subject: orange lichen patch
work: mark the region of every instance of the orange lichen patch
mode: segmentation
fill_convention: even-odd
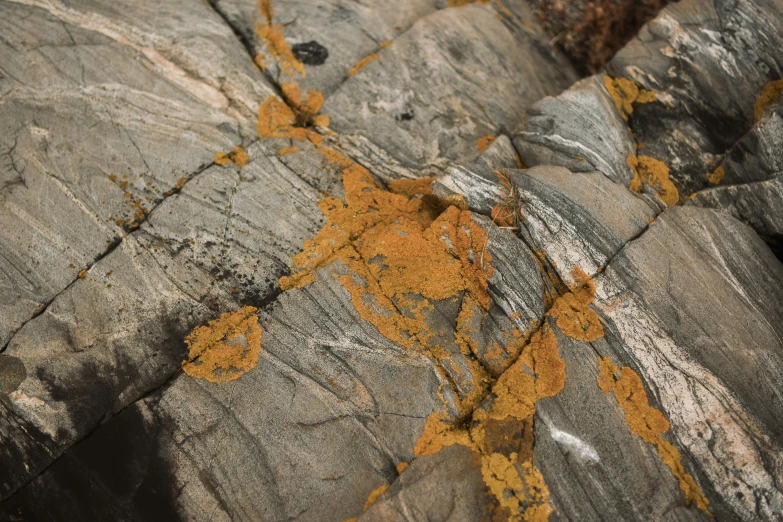
[[[595,286],[591,278],[584,273],[580,267],[575,267],[572,274],[576,284],[570,287],[570,291],[556,299],[549,311],[548,315],[557,319],[556,323],[559,329],[566,335],[575,339],[590,342],[604,336],[604,331],[598,315],[595,311],[589,308],[589,304],[595,299]]]
[[[633,103],[651,103],[657,98],[654,92],[641,89],[632,81],[624,78],[618,78],[614,79],[604,75],[604,85],[614,102],[623,119],[627,120],[629,115],[633,112]]]
[[[187,181],[188,180],[184,177],[180,177],[173,187],[164,193],[164,196],[168,197],[169,196],[180,190],[184,186]]]
[[[355,75],[373,61],[379,60],[379,57],[377,51],[366,56],[361,59],[352,67],[348,73],[348,76],[351,77]]]
[[[502,420],[510,416],[519,420],[531,417],[535,411],[535,403],[541,398],[556,395],[565,385],[565,363],[560,357],[555,334],[546,323],[531,338],[518,360],[505,371],[491,388],[496,398],[488,415],[490,419]],[[478,413],[479,418],[484,414]]]
[[[678,481],[688,504],[695,502],[698,507],[709,514],[709,502],[692,476],[686,472],[681,460],[681,453],[661,436],[669,430],[669,423],[660,411],[649,405],[648,398],[641,379],[630,367],[618,368],[609,357],[599,358],[600,374],[598,378],[598,385],[605,393],[613,392],[619,405],[624,411],[626,420],[631,432],[641,437],[643,441],[657,447],[659,457],[670,469]]]
[[[279,155],[282,156],[295,153],[299,151],[299,149],[295,146],[288,146],[290,147],[285,147],[279,150]]]
[[[769,82],[765,85],[755,103],[754,110],[755,120],[759,119],[766,108],[768,106],[778,98],[783,92],[783,77],[781,79]]]
[[[391,192],[408,197],[421,196],[429,196],[433,194],[431,186],[435,178],[420,178],[418,179],[405,179],[393,180],[388,183],[388,188]]]
[[[541,474],[529,460],[518,463],[517,455],[512,453],[509,458],[497,453],[482,457],[482,475],[485,483],[498,501],[499,505],[507,515],[506,520],[515,522],[520,521],[545,521],[554,510],[548,502],[549,492]]]
[[[679,202],[680,198],[678,190],[669,177],[669,168],[661,161],[651,157],[645,156],[630,155],[625,161],[634,172],[634,176],[628,188],[640,194],[644,186],[652,188],[656,193],[656,197],[661,200],[669,206],[674,206]]]
[[[233,148],[233,151],[228,153],[220,152],[217,153],[214,158],[214,162],[218,165],[225,165],[231,163],[233,163],[241,168],[247,165],[249,157],[243,148],[238,146]]]
[[[487,278],[491,276],[491,257],[486,250],[486,233],[474,223],[470,212],[450,205],[442,212],[427,199],[399,194],[380,188],[363,167],[353,164],[344,170],[345,201],[325,197],[319,205],[328,222],[313,239],[306,242],[303,252],[294,257],[294,274],[280,279],[281,289],[301,287],[314,280],[313,271],[320,267],[338,260],[348,267],[351,274],[338,277],[351,294],[354,306],[363,318],[371,322],[388,338],[409,347],[419,342],[426,345],[429,334],[423,316],[431,300],[443,300],[468,290],[486,310],[490,303]],[[397,183],[394,190],[425,192],[424,184]],[[422,296],[423,302],[411,307],[410,296]],[[399,313],[398,307],[410,308],[406,314]]]
[[[447,421],[445,415],[440,412],[435,412],[427,418],[422,434],[417,441],[414,447],[414,456],[419,457],[437,453],[445,447],[459,444],[471,448],[475,448],[466,429],[455,428],[451,422]]]
[[[483,137],[482,137],[477,140],[477,147],[480,153],[482,153],[488,148],[490,144],[496,140],[496,136],[488,135]]]
[[[355,163],[349,158],[331,147],[325,146],[321,143],[314,143],[316,146],[319,153],[326,158],[329,162],[345,168],[349,167]]]
[[[87,270],[82,270],[78,272],[78,278],[81,279],[86,279],[87,275]]]
[[[258,11],[262,18],[256,25],[256,34],[266,43],[267,51],[275,60],[279,67],[282,74],[298,73],[304,76],[305,74],[304,64],[295,57],[289,44],[287,43],[283,34],[283,26],[273,24],[273,17],[274,13],[270,0],[258,0]],[[265,68],[262,56],[260,61],[257,56],[257,62],[261,68]]]
[[[328,116],[324,115],[315,115],[312,119],[312,121],[313,125],[321,127],[327,127],[330,123],[330,119]]]
[[[324,97],[322,93],[308,89],[306,90],[299,89],[298,84],[294,82],[286,82],[281,84],[281,90],[284,96],[289,103],[293,110],[308,120],[319,112],[324,102]]]
[[[296,120],[296,116],[289,106],[280,99],[276,97],[269,97],[260,104],[258,112],[257,132],[260,138],[289,138],[304,141],[308,138],[304,128],[295,128]]]
[[[709,183],[715,185],[719,184],[723,179],[725,175],[725,171],[723,167],[719,166],[716,170],[711,173],[708,173],[706,176]]]
[[[513,453],[508,457],[498,453],[493,453],[482,458],[482,476],[485,483],[495,497],[499,500],[502,507],[507,508],[510,512],[515,513],[519,510],[520,505],[524,498],[520,499],[516,493],[525,491],[525,485],[522,478],[515,465],[517,458],[517,454]],[[505,495],[507,490],[513,493],[510,495]]]
[[[348,77],[351,77],[358,73],[370,63],[373,61],[379,60],[379,56],[377,51],[364,57],[357,62],[351,69],[348,73]],[[393,42],[390,40],[379,43],[379,48],[382,49],[390,46]]]
[[[480,457],[482,478],[508,520],[544,520],[553,511],[548,500],[549,492],[533,462],[533,424],[536,402],[542,398],[556,395],[565,385],[565,362],[560,358],[556,336],[548,325],[544,324],[531,338],[519,357],[500,377],[492,387],[494,399],[489,409],[480,408],[474,409],[469,429],[449,420],[439,411],[428,417],[422,434],[413,450],[417,457],[436,453],[445,447],[458,444],[469,448]]]
[[[246,306],[236,311],[223,314],[217,319],[211,321],[205,326],[196,327],[184,340],[189,347],[188,359],[181,363],[186,374],[196,378],[201,378],[214,383],[221,383],[235,380],[256,366],[260,352],[262,331],[258,323],[257,308]]]
[[[363,509],[365,511],[376,502],[379,497],[388,490],[390,484],[385,484],[373,490],[369,495]]]
[[[401,474],[408,468],[409,464],[409,463],[404,461],[397,464],[396,469],[398,475]]]

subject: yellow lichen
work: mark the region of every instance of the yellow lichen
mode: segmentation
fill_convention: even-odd
[[[284,96],[294,110],[303,117],[307,119],[311,118],[320,111],[324,101],[324,97],[322,93],[308,89],[304,90],[299,89],[297,82],[285,82],[281,84],[281,90]]]
[[[480,153],[482,153],[488,148],[490,144],[496,140],[496,136],[488,135],[483,137],[482,137],[477,140],[477,147]]]
[[[494,399],[489,409],[478,408],[473,411],[470,429],[456,425],[438,411],[428,417],[422,434],[414,448],[414,455],[419,456],[434,454],[446,447],[458,444],[469,448],[480,457],[484,481],[508,520],[545,520],[552,511],[548,500],[549,492],[533,462],[533,434],[532,427],[536,402],[542,398],[555,396],[565,385],[565,362],[560,358],[556,337],[549,325],[545,324],[535,332],[517,360],[500,377],[491,388]]]
[[[655,101],[656,97],[654,92],[641,89],[633,82],[624,78],[618,78],[614,79],[604,75],[604,84],[606,89],[612,98],[623,119],[627,120],[629,115],[633,113],[633,103],[649,103]]]
[[[508,509],[512,513],[516,513],[519,509],[521,504],[520,499],[517,495],[524,492],[526,486],[515,465],[517,458],[517,454],[512,452],[509,458],[499,453],[493,453],[482,457],[482,476],[486,484],[494,496],[498,499],[501,506]],[[510,496],[505,494],[507,490],[511,492]]]
[[[379,56],[377,51],[366,56],[361,59],[352,67],[348,73],[348,77],[351,77],[355,75],[373,61],[379,60]],[[379,47],[382,49],[387,47],[391,45],[393,41],[384,41],[379,44]]]
[[[556,299],[549,311],[548,315],[557,319],[556,324],[563,333],[574,339],[590,342],[604,336],[604,330],[597,313],[588,307],[595,297],[595,286],[591,278],[586,275],[580,267],[575,267],[571,275],[577,284],[570,287],[570,291]]]
[[[261,19],[256,26],[256,33],[265,43],[268,52],[275,60],[280,69],[282,75],[286,75],[294,73],[298,73],[303,76],[305,75],[304,64],[295,57],[289,44],[287,43],[283,34],[283,26],[274,24],[273,19],[274,12],[270,0],[258,0],[258,9]],[[263,69],[264,67],[263,56],[259,55],[256,60]]]
[[[196,327],[184,340],[189,347],[188,359],[181,363],[186,374],[215,383],[221,383],[237,379],[248,371],[256,366],[260,351],[262,331],[258,323],[257,308],[246,306],[236,311],[223,314],[217,319],[211,321],[205,326]]]
[[[359,60],[350,70],[347,76],[351,77],[355,75],[373,61],[379,60],[378,52],[374,52]]]
[[[433,194],[431,186],[435,178],[424,177],[426,178],[412,179],[405,179],[393,180],[388,183],[388,188],[391,192],[408,197],[423,196],[429,196]]]
[[[243,148],[238,146],[233,148],[233,151],[228,153],[220,152],[217,153],[214,158],[214,162],[218,165],[225,165],[231,163],[233,163],[241,168],[247,165],[248,161],[248,156]]]
[[[288,146],[290,147],[285,147],[279,150],[279,155],[282,156],[295,153],[299,151],[299,149],[295,146]]]
[[[379,497],[389,488],[389,484],[385,484],[373,490],[369,495],[363,508],[365,511],[376,502]]]
[[[625,160],[634,173],[629,188],[637,193],[641,193],[644,186],[648,186],[654,190],[658,198],[669,206],[676,206],[680,199],[678,190],[669,177],[669,168],[661,161],[651,157],[644,156],[631,155]]]
[[[410,463],[403,461],[399,463],[398,463],[396,467],[396,470],[398,474],[402,474],[408,467]]]
[[[696,503],[697,507],[709,514],[709,502],[692,476],[686,472],[681,460],[681,454],[673,445],[662,437],[669,429],[669,423],[660,411],[649,405],[648,398],[641,379],[630,367],[618,368],[609,357],[599,358],[600,374],[598,378],[598,385],[605,393],[613,392],[619,406],[623,409],[627,423],[632,433],[641,437],[644,442],[655,445],[662,462],[668,466],[677,480],[688,504]]]
[[[313,280],[313,270],[337,260],[350,268],[351,276],[340,276],[340,280],[352,295],[354,305],[362,317],[374,324],[385,336],[406,346],[413,346],[417,337],[419,342],[426,342],[426,328],[422,316],[427,306],[426,300],[443,300],[469,290],[486,309],[489,305],[486,280],[491,274],[491,257],[486,250],[486,233],[472,221],[470,212],[450,205],[441,213],[434,203],[421,198],[399,194],[379,188],[364,168],[354,164],[344,169],[345,202],[326,197],[319,206],[327,217],[327,223],[313,239],[306,242],[303,252],[294,257],[294,274],[281,278],[280,284],[283,289],[303,286]],[[397,312],[397,306],[410,304],[405,300],[411,295],[422,296],[425,301],[406,315]],[[400,192],[422,194],[422,183],[397,182],[391,186]],[[392,300],[401,300],[397,305]]]
[[[772,81],[765,85],[755,103],[754,108],[754,113],[756,122],[760,118],[765,109],[783,93],[783,78],[778,80]]]
[[[707,179],[710,184],[716,185],[720,183],[723,179],[725,175],[725,171],[723,167],[719,166],[716,170],[706,175]]]
[[[418,439],[414,447],[414,455],[417,457],[435,454],[442,450],[443,448],[457,444],[472,448],[473,444],[467,431],[463,429],[455,429],[450,421],[448,421],[443,413],[439,412],[435,412],[428,416],[421,435]]]

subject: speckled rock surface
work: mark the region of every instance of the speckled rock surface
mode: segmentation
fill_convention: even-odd
[[[567,520],[783,520],[783,266],[774,252],[782,233],[780,66],[781,2],[685,0],[668,7],[598,75],[579,81],[521,0],[467,2],[455,0],[281,2],[234,0],[201,2],[0,0],[0,456],[0,520],[386,521]]]

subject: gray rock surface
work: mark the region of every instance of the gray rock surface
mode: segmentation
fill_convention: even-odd
[[[783,99],[768,108],[752,129],[729,150],[720,166],[722,177],[717,186],[704,189],[695,194],[689,203],[699,206],[725,209],[733,215],[749,224],[761,235],[779,248],[783,239]]]
[[[530,107],[515,132],[514,144],[528,167],[543,165],[558,165],[575,172],[599,171],[613,181],[628,186],[634,173],[625,159],[636,152],[635,142],[626,121],[622,118],[604,84],[606,74],[598,74],[589,78],[581,80],[557,97],[546,97]]]
[[[519,520],[536,516],[558,520],[783,520],[783,266],[766,244],[781,237],[781,111],[774,103],[754,122],[753,103],[764,84],[783,76],[781,2],[687,0],[671,5],[614,59],[609,70],[656,94],[623,118],[601,74],[577,83],[522,1],[456,2],[442,0],[285,2],[230,0],[203,2],[0,0],[0,520],[350,520]],[[440,299],[424,295],[451,283],[440,273],[424,273],[425,286],[404,295],[382,285],[393,260],[361,257],[376,231],[405,237],[435,215],[459,217],[432,230],[435,253],[408,237],[400,279],[418,277],[418,259],[443,253],[445,273],[457,264],[465,286]],[[205,324],[247,305],[259,309],[239,336],[224,339],[227,349],[251,350],[251,330],[261,328],[259,357],[235,379],[216,383],[193,374],[206,360],[188,353]],[[638,153],[665,161],[682,196],[699,190],[686,205],[669,208],[649,190],[628,190],[636,173],[626,159]],[[280,95],[292,121],[259,137],[256,127],[259,107]],[[384,183],[436,174],[431,196],[418,184],[359,190],[349,184],[362,167]],[[348,249],[315,266],[312,281],[290,287],[280,281],[323,253],[312,246]],[[422,329],[393,339],[385,320],[421,322]],[[309,242],[361,220],[369,220],[351,236]],[[324,104],[308,114],[296,97],[324,93]],[[719,164],[725,173],[720,184],[700,191]],[[548,331],[555,350],[549,353],[541,337]],[[356,201],[368,194],[375,198],[364,210]]]
[[[609,70],[616,76],[630,79],[645,89],[656,92],[656,101],[635,108],[629,123],[637,141],[645,144],[644,154],[666,162],[684,197],[706,185],[706,175],[717,167],[721,158],[754,124],[754,103],[767,83],[783,78],[783,57],[779,51],[783,45],[783,21],[780,17],[783,5],[780,0],[722,2],[716,1],[686,0],[669,4],[655,19],[642,28],[636,38],[623,48],[609,64]]]

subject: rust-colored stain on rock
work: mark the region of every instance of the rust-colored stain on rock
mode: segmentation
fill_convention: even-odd
[[[184,340],[189,347],[188,359],[182,362],[183,371],[192,377],[201,378],[214,383],[222,383],[235,380],[256,366],[260,352],[262,331],[258,323],[257,308],[246,306],[236,311],[222,314],[219,318],[211,321],[205,326],[196,327]]]

